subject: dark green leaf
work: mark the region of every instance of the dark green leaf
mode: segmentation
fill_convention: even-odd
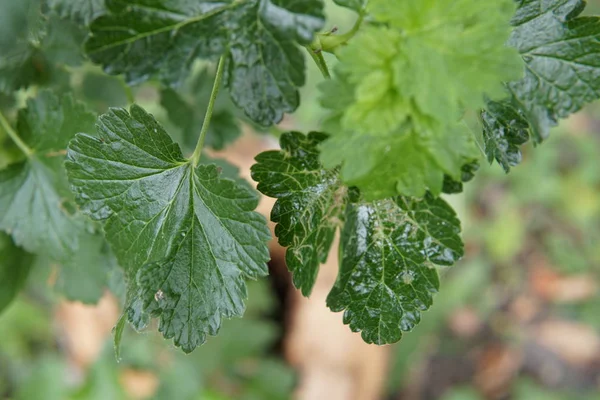
[[[462,193],[463,189],[464,183],[471,181],[474,177],[479,168],[479,164],[477,161],[473,161],[462,166],[462,173],[460,181],[455,180],[451,177],[447,175],[444,176],[443,189],[442,188],[443,193],[449,194],[453,194]]]
[[[583,105],[600,98],[600,17],[578,17],[585,7],[584,0],[526,0],[521,3],[512,22],[515,27],[509,44],[519,50],[526,64],[526,73],[523,80],[509,83],[509,88],[524,110],[533,127],[533,138],[538,142],[547,137],[550,127],[555,126],[558,120],[580,110]]]
[[[18,293],[25,283],[32,265],[33,265],[33,256],[16,246],[10,237],[0,232],[0,254],[2,254],[2,258],[0,261],[0,314],[11,302]]]
[[[518,165],[521,161],[522,157],[520,146],[528,141],[530,136],[530,125],[519,106],[514,104],[511,100],[505,100],[500,102],[489,101],[485,110],[481,112],[481,117],[483,128],[484,148],[488,159],[490,163],[495,159],[503,168],[508,173],[511,167]]]
[[[278,199],[271,213],[271,221],[278,223],[275,232],[281,245],[288,247],[286,255],[286,263],[292,273],[295,286],[300,289],[305,296],[309,295],[314,285],[320,264],[326,261],[337,227],[341,225],[347,190],[342,184],[337,170],[325,170],[319,162],[318,146],[328,135],[314,132],[306,136],[297,132],[289,132],[281,137],[281,151],[270,151],[262,153],[256,157],[257,164],[252,167],[252,177],[258,183],[258,190],[264,194]]]
[[[81,105],[74,101],[71,96],[65,96],[60,100],[49,92],[43,92],[35,99],[29,100],[27,107],[19,113],[18,132],[27,145],[34,151],[25,161],[11,165],[0,171],[0,229],[10,233],[16,244],[33,253],[43,253],[55,260],[66,260],[77,250],[80,233],[85,232],[84,219],[74,213],[74,208],[71,202],[72,197],[63,167],[63,152],[68,141],[77,132],[90,130],[95,117]]]
[[[344,311],[344,321],[354,331],[362,331],[362,338],[369,343],[384,344],[399,341],[403,331],[409,331],[420,321],[421,313],[431,306],[434,293],[438,290],[439,280],[435,265],[451,265],[463,255],[463,245],[460,238],[460,224],[453,210],[441,199],[428,196],[423,199],[413,199],[401,197],[369,203],[362,202],[348,206],[341,242],[342,257],[339,277],[326,302],[333,311]]]
[[[522,0],[512,23],[515,27],[508,44],[519,50],[526,65],[525,78],[508,83],[511,98],[484,112],[484,134],[488,158],[496,158],[505,170],[519,163],[521,157],[518,147],[530,135],[537,144],[547,137],[551,128],[557,124],[558,120],[578,111],[587,103],[597,100],[600,96],[600,17],[579,16],[585,8],[585,0]]]
[[[295,111],[299,102],[298,87],[304,84],[304,58],[296,43],[306,44],[311,42],[314,34],[324,24],[321,0],[310,0],[299,2],[292,0],[251,0],[215,2],[206,1],[192,2],[181,0],[158,2],[151,0],[113,0],[108,3],[108,13],[94,21],[91,27],[92,35],[86,45],[86,51],[94,62],[102,64],[109,74],[124,74],[129,83],[138,83],[156,74],[169,85],[181,84],[195,58],[213,59],[223,55],[227,58],[225,81],[233,100],[253,120],[262,125],[269,125],[280,121],[284,113]]]
[[[138,106],[132,106],[130,113],[122,109],[113,109],[98,120],[98,138],[80,134],[70,143],[66,163],[70,181],[82,210],[93,218],[103,222],[107,237],[120,263],[128,271],[130,290],[136,290],[137,297],[129,298],[131,320],[139,322],[140,311],[160,317],[160,331],[168,338],[174,338],[175,344],[188,353],[204,342],[207,334],[216,335],[223,317],[239,316],[243,313],[246,294],[245,279],[266,276],[269,255],[266,243],[270,236],[264,218],[253,211],[258,202],[255,194],[245,186],[220,176],[216,165],[200,165],[194,168],[154,118]]]

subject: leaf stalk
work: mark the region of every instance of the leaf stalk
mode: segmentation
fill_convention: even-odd
[[[0,124],[4,130],[21,151],[28,157],[29,157],[33,154],[33,150],[20,138],[16,132],[11,126],[1,111],[0,112]]]
[[[225,58],[223,55],[219,60],[215,79],[209,102],[197,144],[193,154],[190,159],[194,168],[197,166],[200,159],[205,140],[210,124],[215,104],[219,91],[224,72]]]

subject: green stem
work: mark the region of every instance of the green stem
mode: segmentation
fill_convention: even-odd
[[[195,149],[190,159],[194,168],[198,165],[202,151],[206,135],[209,127],[213,112],[216,99],[218,95],[224,71],[225,58],[223,55],[219,60],[215,79],[212,91],[207,109],[198,141]]]
[[[322,53],[321,49],[316,48],[311,45],[309,46],[305,46],[308,52],[315,62],[322,74],[324,78],[328,79],[332,77],[331,76],[327,65]]]
[[[318,34],[318,40],[320,44],[321,50],[326,52],[333,53],[340,47],[346,45],[359,31],[362,25],[364,18],[363,12],[358,17],[358,18],[351,30],[345,33],[340,35],[336,35],[332,32],[328,32],[323,34]]]
[[[29,157],[33,154],[33,150],[27,146],[13,129],[1,111],[0,113],[0,124],[8,135],[24,154]]]

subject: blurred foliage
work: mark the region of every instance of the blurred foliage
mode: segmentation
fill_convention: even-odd
[[[417,328],[396,345],[388,385],[390,393],[405,393],[408,387],[414,386],[415,372],[423,368],[427,377],[421,384],[433,386],[443,377],[428,375],[437,359],[454,358],[457,366],[463,362],[473,368],[451,384],[444,384],[434,393],[445,392],[442,400],[464,400],[505,397],[483,396],[474,379],[478,366],[469,359],[492,344],[515,348],[525,357],[506,391],[510,399],[523,400],[547,399],[551,400],[599,398],[593,379],[585,383],[566,379],[558,390],[547,389],[535,371],[525,367],[532,339],[527,333],[543,320],[558,319],[590,326],[600,335],[600,292],[598,288],[600,272],[600,165],[598,158],[600,147],[599,122],[593,118],[600,110],[592,105],[586,114],[568,121],[539,150],[527,149],[524,163],[507,175],[497,166],[484,166],[471,184],[466,186],[466,194],[450,200],[465,202],[462,206],[468,255],[462,263],[444,273],[441,290],[436,299],[436,304]],[[474,311],[480,326],[476,335],[464,338],[452,331],[450,320],[455,313],[465,309]],[[572,288],[573,299],[561,297],[562,293],[552,293],[553,287],[571,277],[589,282],[592,292],[583,296]],[[537,304],[533,320],[522,323],[509,309],[523,296],[534,299]],[[600,367],[591,364],[585,374],[600,377]],[[422,399],[438,398],[431,390],[421,388]],[[546,282],[536,276],[540,269],[555,282]]]
[[[66,350],[60,343],[60,330],[53,326],[50,310],[57,299],[50,290],[40,297],[39,287],[28,287],[25,295],[11,305],[2,317],[0,349],[0,397],[18,400],[72,400],[129,399],[133,397],[127,393],[122,382],[126,372],[150,374],[160,382],[152,399],[213,399],[276,400],[288,398],[295,384],[295,375],[280,359],[269,354],[279,334],[279,327],[265,317],[273,311],[274,301],[267,283],[253,281],[250,285],[250,300],[245,318],[230,320],[225,323],[218,337],[208,339],[210,343],[188,357],[174,348],[165,346],[166,342],[155,332],[134,336],[134,332],[127,332],[120,362],[115,359],[112,343],[108,341],[101,355],[80,380],[74,379],[73,366],[68,364]]]

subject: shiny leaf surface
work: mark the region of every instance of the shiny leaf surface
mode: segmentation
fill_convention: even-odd
[[[120,263],[125,267],[129,280],[129,319],[137,324],[144,319],[133,318],[147,313],[160,318],[160,331],[186,352],[190,352],[205,341],[207,334],[216,335],[223,317],[241,316],[246,296],[245,279],[267,275],[266,262],[270,259],[266,243],[270,237],[264,218],[253,211],[257,204],[256,195],[245,186],[220,176],[218,166],[201,164],[194,168],[183,156],[180,149],[150,114],[134,104],[129,112],[123,109],[112,109],[100,118],[97,125],[98,137],[79,135],[70,143],[66,163],[69,178],[81,209],[93,218],[103,223],[107,238]]]
[[[511,97],[499,103],[493,103],[483,114],[487,159],[496,159],[506,172],[521,161],[521,155],[518,146],[526,141],[530,135],[537,144],[548,137],[550,129],[558,124],[558,120],[580,110],[585,104],[600,99],[600,17],[580,16],[586,6],[584,0],[523,0],[513,20],[514,30],[508,44],[518,49],[526,65],[525,77],[520,80],[509,82],[508,87]]]
[[[432,305],[433,295],[439,289],[439,280],[435,265],[453,265],[463,254],[463,246],[460,236],[460,224],[453,210],[441,199],[435,199],[428,195],[423,200],[401,197],[373,202],[361,202],[348,206],[341,242],[341,262],[340,273],[334,287],[326,300],[328,305],[333,311],[344,311],[344,321],[355,332],[361,331],[363,339],[367,342],[381,345],[395,342],[401,339],[403,331],[410,331],[420,321],[421,313]]]
[[[252,168],[252,177],[258,184],[258,190],[264,194],[278,199],[271,213],[271,220],[277,224],[275,231],[281,245],[287,247],[286,263],[293,275],[293,283],[306,297],[310,294],[316,279],[320,264],[325,262],[329,253],[336,229],[341,225],[346,201],[347,188],[341,184],[337,170],[325,170],[319,161],[319,154],[317,146],[328,136],[314,132],[306,136],[297,132],[283,134],[280,141],[282,151],[270,151],[259,154],[256,158],[257,163]]]
[[[518,165],[521,161],[522,157],[520,146],[528,141],[530,136],[530,125],[518,105],[508,99],[500,102],[488,102],[487,107],[481,114],[483,128],[484,148],[487,158],[490,163],[495,159],[508,174],[511,167]]]
[[[111,74],[124,74],[130,83],[141,82],[156,74],[168,84],[175,85],[182,82],[195,59],[200,58],[212,60],[224,55],[227,60],[225,81],[234,102],[254,121],[264,126],[281,121],[284,113],[294,111],[299,105],[298,87],[304,85],[304,58],[296,43],[309,44],[315,32],[323,26],[322,1],[312,0],[299,2],[292,0],[251,0],[214,2],[210,1],[191,2],[183,0],[162,1],[146,0],[110,0],[108,4],[108,13],[94,21],[91,27],[92,34],[85,47],[91,60],[102,65]]]

